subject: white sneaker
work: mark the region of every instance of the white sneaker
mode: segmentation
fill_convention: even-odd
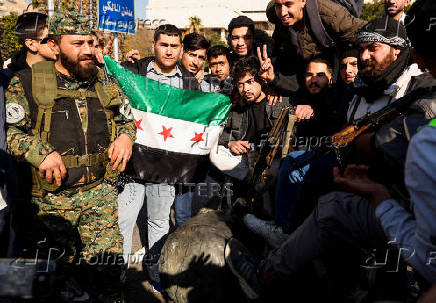
[[[258,218],[252,214],[246,214],[243,218],[244,224],[254,233],[262,237],[268,244],[274,248],[280,247],[283,242],[287,239],[289,235],[283,232],[282,228],[274,224],[274,221],[268,221],[262,220]]]

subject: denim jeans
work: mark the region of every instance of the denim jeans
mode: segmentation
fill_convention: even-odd
[[[304,218],[295,218],[302,207],[306,208],[310,202],[314,206],[319,195],[329,191],[332,187],[333,183],[333,175],[332,171],[337,162],[334,155],[324,155],[305,166],[297,170],[289,171],[292,163],[298,163],[304,161],[313,155],[311,151],[297,151],[289,154],[285,159],[281,167],[276,189],[275,206],[275,223],[283,228],[286,233],[292,232],[301,223]],[[303,203],[302,195],[305,194]],[[312,210],[308,210],[308,214]]]
[[[174,202],[175,217],[176,227],[177,228],[184,224],[185,222],[191,218],[192,214],[192,202],[194,194],[194,192],[186,192],[186,193],[176,196]]]
[[[170,209],[174,201],[175,191],[174,186],[166,184],[148,184],[130,183],[125,185],[124,190],[118,195],[119,215],[119,228],[124,238],[123,247],[123,254],[126,261],[131,251],[132,245],[133,230],[140,210],[143,204],[147,202],[148,250],[149,248],[149,258],[151,258],[151,262],[156,262],[159,258],[161,249],[164,243],[169,230]]]

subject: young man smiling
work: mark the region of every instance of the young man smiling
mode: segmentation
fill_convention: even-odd
[[[240,16],[232,19],[228,26],[228,43],[230,47],[232,55],[232,61],[235,61],[243,57],[255,55],[254,51],[255,39],[254,35],[255,33],[255,29],[253,20],[245,16]]]
[[[348,86],[352,85],[355,81],[356,77],[358,73],[358,65],[359,51],[355,48],[349,47],[344,49],[342,53],[340,58],[339,73],[340,79],[339,83],[344,86]]]
[[[337,49],[346,44],[354,43],[356,32],[367,23],[355,17],[343,6],[330,0],[273,0],[268,3],[267,13],[268,20],[276,26],[273,35],[275,45],[272,54],[272,64],[273,76],[264,79],[277,89],[286,93],[292,93],[298,90],[299,84],[296,76],[304,71],[306,61],[322,55],[332,64],[338,55]],[[335,67],[333,72],[334,80],[338,72]]]

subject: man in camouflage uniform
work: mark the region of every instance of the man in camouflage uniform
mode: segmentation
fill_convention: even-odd
[[[32,204],[38,207],[36,218],[44,227],[56,245],[62,249],[63,260],[70,262],[74,260],[83,265],[85,263],[107,268],[108,262],[97,258],[109,255],[122,257],[122,237],[118,228],[117,215],[117,190],[111,183],[117,176],[117,171],[123,171],[131,154],[136,131],[135,124],[120,114],[119,109],[127,100],[117,85],[110,83],[102,70],[98,70],[95,64],[95,52],[94,39],[90,34],[89,21],[86,16],[72,12],[56,13],[49,23],[49,37],[45,42],[57,55],[57,61],[36,63],[31,70],[18,73],[12,80],[6,94],[7,128],[7,143],[12,154],[17,160],[29,163],[32,171]],[[81,256],[77,252],[78,245],[81,249]],[[106,275],[103,280],[110,278]]]

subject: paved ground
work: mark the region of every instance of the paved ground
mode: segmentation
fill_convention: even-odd
[[[125,289],[126,301],[129,303],[143,302],[158,303],[167,303],[168,301],[164,299],[162,295],[159,293],[154,292],[152,287],[147,280],[147,274],[143,270],[141,261],[139,264],[132,264],[129,269],[127,275],[127,280]],[[133,241],[133,251],[138,251],[141,247],[141,243],[138,228],[135,228],[134,232]]]
[[[147,280],[148,277],[146,271],[143,271],[142,264],[140,261],[139,263],[130,265],[127,275],[127,279],[125,289],[125,294],[127,303],[147,302],[148,303],[171,303],[172,301],[167,300],[159,293],[153,291],[153,288]],[[142,248],[141,239],[146,242],[146,226],[144,223],[143,225],[135,227],[133,237],[132,254]],[[142,211],[138,218],[138,222],[146,222],[144,215]]]

